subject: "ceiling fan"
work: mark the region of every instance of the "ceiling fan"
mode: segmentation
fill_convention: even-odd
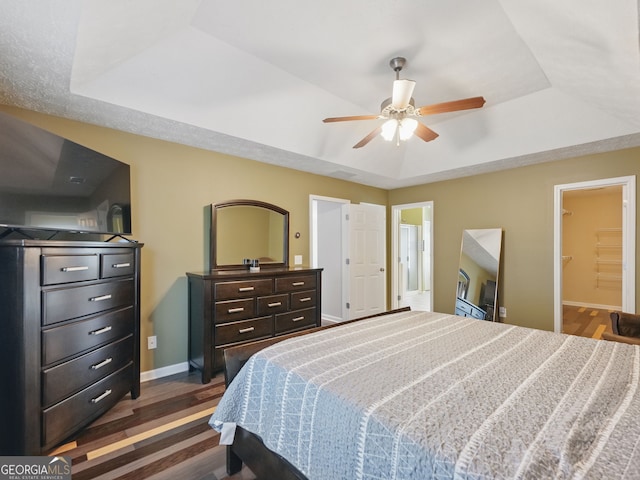
[[[426,142],[433,140],[438,137],[438,134],[413,118],[423,116],[456,111],[479,108],[484,105],[485,99],[481,96],[429,105],[416,108],[412,95],[416,82],[412,80],[400,79],[399,74],[407,60],[402,57],[397,57],[390,60],[390,66],[397,73],[393,86],[392,96],[381,103],[381,113],[377,115],[365,115],[325,118],[323,122],[328,123],[346,121],[383,119],[387,120],[352,147],[355,148],[363,147],[378,135],[382,135],[384,139],[390,141],[396,138],[396,143],[409,138],[414,134]]]

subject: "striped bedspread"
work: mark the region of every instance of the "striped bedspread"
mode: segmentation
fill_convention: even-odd
[[[357,322],[284,341],[255,354],[231,384],[209,423],[218,429],[221,422],[234,422],[261,436],[266,446],[285,457],[310,479],[409,479],[578,478],[601,479],[640,479],[640,347],[571,336],[430,312],[402,312]]]

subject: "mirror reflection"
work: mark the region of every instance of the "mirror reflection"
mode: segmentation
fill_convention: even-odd
[[[222,204],[213,205],[211,234],[212,250],[212,268],[243,266],[243,259],[257,259],[261,265],[288,265],[288,212],[275,206],[262,202],[243,200],[239,200]]]
[[[463,234],[458,274],[456,306],[454,312],[458,315],[492,321],[496,321],[496,314],[498,283],[499,266],[502,238],[502,228],[494,229],[478,229],[464,230]]]

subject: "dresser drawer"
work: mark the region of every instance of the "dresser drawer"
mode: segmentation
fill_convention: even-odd
[[[275,280],[275,289],[276,293],[303,290],[307,290],[316,288],[316,277],[313,275],[305,275],[303,276],[289,276],[277,278]]]
[[[42,442],[43,447],[50,447],[63,440],[76,431],[116,404],[132,387],[133,373],[133,365],[128,365],[93,385],[83,390],[50,408],[43,411]]]
[[[134,257],[133,253],[126,253],[122,254],[103,254],[101,257],[101,278],[110,278],[122,276],[133,275],[134,273]]]
[[[316,308],[311,308],[292,312],[284,313],[276,315],[275,320],[275,334],[277,335],[300,329],[316,326]]]
[[[255,280],[237,281],[223,282],[219,282],[214,285],[214,298],[222,300],[268,295],[272,293],[272,280],[268,279],[257,279]]]
[[[42,314],[42,320],[44,325],[89,315],[121,306],[132,305],[134,301],[134,284],[133,279],[82,286],[60,289],[43,291]]]
[[[215,330],[215,342],[216,346],[225,344],[243,342],[273,335],[273,324],[272,317],[262,317],[253,319],[221,325],[216,325]]]
[[[292,310],[308,308],[316,306],[316,293],[315,289],[310,291],[297,292],[291,293],[291,308]]]
[[[98,279],[99,271],[99,257],[95,254],[90,255],[41,255],[42,279],[42,285],[50,285]]]
[[[100,348],[74,359],[44,371],[42,376],[43,406],[47,407],[63,399],[119,369],[132,361],[133,343],[133,337],[131,335],[118,341]]]
[[[134,310],[131,305],[120,310],[103,314],[89,319],[51,328],[42,332],[42,364],[46,366],[77,354],[124,337],[133,333],[134,317]]]
[[[235,300],[216,302],[215,305],[215,323],[222,323],[239,320],[250,318],[255,316],[255,308],[256,302],[254,298],[249,299]]]
[[[286,311],[289,309],[289,294],[282,294],[280,295],[275,295],[264,297],[259,297],[257,301],[258,308],[257,313],[260,316],[265,315],[269,315]]]

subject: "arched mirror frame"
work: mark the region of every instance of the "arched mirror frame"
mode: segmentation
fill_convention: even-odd
[[[275,212],[283,216],[283,229],[282,233],[283,245],[283,251],[282,262],[271,262],[261,265],[267,268],[272,267],[288,267],[289,261],[289,212],[281,207],[265,202],[255,200],[237,199],[211,205],[210,248],[210,270],[237,269],[247,268],[247,266],[241,263],[235,264],[218,264],[218,257],[217,250],[218,244],[217,240],[218,218],[220,210],[229,207],[233,207],[244,206],[260,208]]]

